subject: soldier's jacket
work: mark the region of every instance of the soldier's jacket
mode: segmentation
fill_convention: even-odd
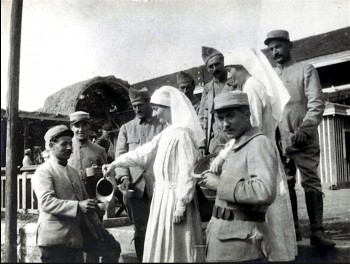
[[[253,215],[257,213],[265,213],[268,207],[275,199],[277,191],[278,155],[273,143],[256,128],[252,128],[237,140],[229,152],[223,165],[219,183],[217,189],[217,194],[215,206],[226,209]],[[251,260],[259,258],[264,250],[264,243],[270,235],[265,222],[251,221],[246,221],[234,218],[231,220],[224,220],[213,216],[208,226],[208,233],[207,237],[208,251],[207,260],[210,262],[240,261]]]
[[[227,80],[226,79],[222,82],[217,81],[213,79],[208,83],[204,87],[201,99],[198,115],[201,125],[206,135],[206,140],[201,147],[206,147],[207,151],[215,149],[216,146],[210,146],[211,139],[217,135],[221,129],[218,126],[214,119],[214,115],[212,112],[214,105],[214,97],[221,93],[224,87]]]
[[[93,165],[101,166],[107,163],[107,155],[104,148],[88,140],[85,144],[81,144],[78,140],[73,137],[72,141],[73,145],[73,152],[71,156],[68,161],[68,164],[77,170],[84,184],[86,183],[86,168],[90,167]]]
[[[200,105],[200,101],[196,96],[192,102],[191,100],[192,105],[194,108],[198,116]]]
[[[279,127],[281,131],[282,143],[284,150],[291,145],[291,136],[298,129],[305,133],[309,136],[308,141],[305,145],[312,146],[318,146],[318,135],[317,128],[321,121],[325,107],[325,102],[317,71],[313,66],[307,63],[298,63],[291,59],[283,65],[278,65],[275,70],[290,94],[290,99],[283,112],[283,119]]]
[[[137,116],[134,119],[121,126],[118,137],[115,155],[116,158],[122,154],[126,153],[150,141],[166,127],[165,123],[161,123],[157,117],[151,117],[146,120],[140,120]],[[131,177],[132,187],[134,191],[133,198],[142,198],[146,187],[147,191],[147,195],[151,198],[153,194],[154,177],[153,170],[153,162],[144,167],[116,168],[116,178],[118,182],[125,176]]]
[[[84,200],[88,199],[88,195],[76,170],[68,165],[64,167],[58,164],[58,159],[52,155],[49,160],[39,166],[32,178],[32,182],[33,188],[38,198],[39,215],[37,232],[36,237],[38,246],[54,246],[63,245],[74,248],[82,248],[83,244],[83,237],[80,229],[82,218],[89,217],[93,224],[100,224],[96,214],[83,214],[79,209],[78,202]],[[97,238],[97,235],[90,225],[90,230]]]

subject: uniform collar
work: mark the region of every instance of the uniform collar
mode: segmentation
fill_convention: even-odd
[[[296,61],[291,57],[290,56],[289,60],[288,60],[283,64],[277,64],[277,67],[281,69],[285,68],[295,63]]]
[[[88,139],[83,143],[79,140],[74,137],[73,138],[72,140],[74,145],[77,145],[83,147],[87,146],[89,144],[90,140]]]
[[[236,140],[234,144],[232,149],[234,150],[238,150],[239,149],[245,145],[251,140],[255,137],[259,135],[263,135],[263,134],[258,128],[254,127],[252,127],[252,128]]]
[[[220,80],[214,77],[213,78],[214,83],[222,83],[222,84],[226,83],[227,79],[227,74],[225,74],[223,79]]]
[[[146,123],[151,123],[154,118],[152,115],[151,116],[141,119],[137,117],[135,117],[138,121],[139,124]]]
[[[67,160],[65,161],[60,160],[55,157],[56,156],[51,155],[49,159],[51,163],[58,165],[60,165],[64,167],[66,166],[68,162]]]

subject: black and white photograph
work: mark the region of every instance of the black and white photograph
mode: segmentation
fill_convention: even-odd
[[[240,262],[350,263],[350,0],[21,0],[1,0],[1,263],[171,263]]]

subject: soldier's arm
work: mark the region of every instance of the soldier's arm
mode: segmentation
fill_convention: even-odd
[[[277,183],[276,179],[278,171],[277,163],[278,163],[277,153],[272,143],[266,139],[256,139],[254,145],[250,145],[247,151],[247,165],[248,163],[247,175],[235,175],[231,178],[222,178],[219,183],[217,193],[219,199],[235,203],[243,204],[266,205],[271,204],[275,199],[277,191]]]
[[[207,118],[205,115],[205,108],[207,107],[206,104],[208,91],[206,87],[206,85],[203,89],[203,90],[200,103],[198,112],[198,116],[201,126],[205,133],[205,136],[208,136],[206,135],[205,126],[206,128],[205,123],[208,119]],[[200,143],[200,150],[201,148],[204,152],[206,148],[206,140],[204,140],[204,141]]]
[[[128,138],[127,131],[125,125],[122,125],[120,129],[118,136],[115,152],[115,159],[121,155],[128,152],[129,151],[129,147],[127,143],[128,142]],[[115,169],[116,174],[116,178],[117,182],[121,182],[125,179],[129,179],[130,182],[131,180],[130,172],[129,168],[125,167],[119,167]]]
[[[318,74],[315,67],[307,63],[304,67],[304,89],[305,95],[307,99],[307,112],[304,118],[302,123],[300,124],[299,129],[303,132],[310,135],[310,132],[314,131],[318,126],[322,120],[323,114],[325,107],[325,102]]]

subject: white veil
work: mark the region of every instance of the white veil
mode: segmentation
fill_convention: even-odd
[[[163,105],[171,107],[172,125],[187,128],[191,133],[191,137],[198,148],[199,144],[205,139],[205,135],[201,127],[199,120],[190,100],[188,99],[186,95],[175,88],[171,86],[163,86],[154,92],[151,98],[151,103]]]
[[[247,47],[240,47],[232,50],[225,54],[225,65],[242,65],[253,77],[259,81],[266,87],[266,91],[269,97],[271,105],[272,110],[272,114],[276,121],[281,122],[282,118],[282,113],[285,106],[288,102],[290,98],[289,92],[288,91],[280,79],[264,54],[260,51],[256,52],[254,49]]]

